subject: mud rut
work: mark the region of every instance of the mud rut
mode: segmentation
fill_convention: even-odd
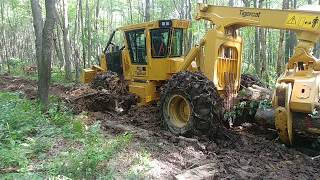
[[[231,179],[319,179],[320,175],[320,159],[316,159],[312,160],[311,157],[297,150],[297,148],[289,148],[285,147],[278,142],[277,137],[272,131],[260,131],[259,128],[248,130],[222,130],[214,141],[210,141],[204,137],[195,137],[191,138],[179,137],[174,136],[168,132],[163,130],[159,121],[159,113],[157,105],[145,107],[134,107],[121,115],[117,112],[107,111],[103,112],[99,111],[89,113],[92,120],[90,123],[99,120],[106,134],[111,136],[125,132],[129,132],[133,134],[135,138],[132,146],[129,148],[128,153],[143,146],[151,155],[153,166],[147,173],[148,179],[168,179],[181,178],[185,177],[194,179],[197,177],[208,179],[218,179],[222,178]],[[22,92],[29,98],[34,99],[36,96],[36,82],[8,76],[0,76],[0,91]],[[88,91],[87,87],[80,87],[68,88],[61,86],[52,86],[50,89],[51,94],[58,96],[62,99],[70,103],[75,102],[80,105],[81,103],[77,101],[72,101],[76,90],[83,91]],[[124,160],[122,165],[119,170],[127,168],[126,165],[127,160]],[[93,91],[92,94],[97,93]],[[71,104],[72,107],[76,106]]]

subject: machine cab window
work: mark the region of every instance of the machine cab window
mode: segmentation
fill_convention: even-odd
[[[172,38],[171,57],[179,57],[183,55],[183,45],[184,33],[183,29],[178,28],[174,28],[176,29],[173,29]]]
[[[138,29],[140,30],[135,30],[126,32],[126,35],[128,43],[131,59],[132,64],[136,64],[145,65],[147,64],[146,55],[146,39],[145,30],[143,29]]]
[[[178,57],[182,56],[183,52],[183,37],[184,39],[183,33],[183,29],[177,28],[162,28],[158,29],[154,29],[150,31],[151,37],[152,57],[155,58],[177,57]]]
[[[169,45],[170,29],[154,29],[156,30],[151,30],[152,51],[152,57],[157,58],[167,57],[168,55]]]

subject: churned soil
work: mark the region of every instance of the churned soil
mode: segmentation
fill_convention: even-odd
[[[320,158],[311,158],[319,154],[313,152],[307,154],[300,151],[299,147],[286,147],[280,143],[274,131],[267,131],[255,126],[250,127],[245,126],[232,129],[227,129],[221,128],[213,139],[209,139],[206,137],[178,137],[173,135],[164,128],[160,119],[158,104],[142,107],[136,106],[131,104],[130,107],[122,111],[118,111],[113,108],[106,108],[100,109],[101,104],[108,100],[112,101],[113,97],[112,93],[106,91],[102,92],[88,86],[77,86],[69,88],[58,85],[54,85],[50,87],[50,94],[57,96],[68,104],[71,108],[77,114],[85,110],[92,121],[100,121],[102,128],[107,136],[113,136],[124,133],[130,133],[135,137],[132,143],[119,157],[117,171],[126,170],[133,162],[133,157],[137,152],[144,151],[149,153],[148,167],[144,173],[147,179],[300,179],[319,179],[320,175]],[[0,76],[0,91],[20,92],[30,99],[35,99],[37,92],[37,85],[36,81],[26,80],[21,78],[8,76]],[[100,102],[95,101],[93,97],[100,97],[99,92],[103,94]],[[92,106],[98,106],[93,109]],[[105,103],[104,107],[108,107]],[[124,108],[120,106],[116,108]]]

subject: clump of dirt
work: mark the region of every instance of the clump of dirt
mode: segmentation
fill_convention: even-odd
[[[253,134],[247,131],[240,131],[226,130],[227,133],[223,132],[215,139],[209,141],[203,137],[199,137],[195,136],[191,138],[179,137],[173,135],[169,132],[162,129],[157,106],[149,106],[145,107],[137,107],[133,108],[126,114],[121,116],[110,113],[106,113],[98,118],[101,122],[103,129],[107,132],[115,134],[119,134],[129,132],[133,134],[136,140],[135,144],[131,148],[138,150],[142,147],[151,153],[151,159],[153,166],[148,173],[150,173],[148,179],[173,179],[178,175],[209,164],[215,164],[215,169],[210,168],[203,170],[213,175],[206,179],[217,179],[221,178],[232,179],[258,179],[261,177],[267,177],[267,179],[313,179],[319,177],[320,173],[319,168],[319,159],[313,159],[293,148],[289,148],[282,145],[278,142],[276,133],[265,131],[256,130],[260,134]],[[191,179],[201,174],[195,174]]]
[[[243,87],[247,88],[253,86],[251,85],[256,85],[262,87],[264,87],[264,84],[256,77],[252,75],[248,74],[243,74],[242,73],[241,78],[240,82],[242,88]]]
[[[124,80],[119,78],[118,74],[114,72],[108,71],[108,72],[100,74],[97,75],[94,80],[91,84],[91,88],[98,90],[103,90],[108,93],[111,94],[125,95],[128,94],[128,87]]]
[[[195,136],[191,138],[179,137],[173,135],[169,132],[162,129],[159,114],[159,109],[156,105],[141,107],[136,106],[130,109],[124,114],[114,113],[114,110],[108,111],[102,108],[102,112],[89,113],[80,115],[79,119],[83,119],[86,124],[92,124],[96,121],[101,121],[101,125],[104,130],[106,135],[112,136],[121,133],[129,132],[135,137],[129,151],[121,156],[117,161],[123,160],[115,170],[126,170],[130,168],[127,164],[133,160],[133,154],[145,150],[150,154],[147,175],[146,179],[175,179],[180,175],[185,175],[189,172],[198,172],[194,175],[201,177],[200,171],[191,171],[199,169],[210,175],[205,178],[208,179],[261,179],[262,176],[265,179],[318,179],[320,176],[320,158],[312,158],[300,152],[294,147],[289,148],[279,143],[276,132],[262,131],[257,128],[255,131],[260,133],[256,134],[241,130],[229,130],[211,141]],[[102,106],[107,107],[104,101],[113,101],[116,97],[112,92],[102,88],[94,89],[89,86],[81,86],[70,89],[60,86],[51,86],[50,93],[58,96],[70,103],[71,106],[75,106],[77,111],[92,109],[98,110]],[[25,80],[18,77],[0,76],[0,90],[9,91],[22,91],[30,98],[35,96],[37,89],[37,85],[36,81]],[[64,142],[59,142],[57,149],[61,146],[69,146]],[[317,151],[313,156],[319,155],[319,151]],[[195,179],[195,176],[188,178]],[[54,154],[55,150],[50,153]],[[197,179],[205,179],[204,177]]]
[[[108,111],[120,113],[124,113],[128,111],[132,106],[136,105],[137,101],[137,97],[134,95],[129,93],[126,82],[120,79],[116,73],[111,72],[107,72],[102,74],[97,75],[95,79],[90,86],[86,86],[86,85],[72,89],[72,90],[67,92],[67,98],[66,98],[70,105],[72,109],[75,113],[80,113],[84,111],[98,112],[101,111]]]

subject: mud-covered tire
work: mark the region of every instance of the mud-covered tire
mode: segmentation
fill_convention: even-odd
[[[206,135],[210,136],[215,134],[221,125],[221,121],[223,110],[223,102],[216,89],[213,82],[209,80],[206,76],[199,72],[194,73],[190,72],[180,72],[176,74],[165,84],[161,93],[160,108],[161,115],[162,121],[165,127],[174,134],[177,135],[191,136],[194,135]],[[180,97],[188,102],[190,109],[190,115],[186,124],[182,127],[180,126],[178,127],[170,116],[170,111],[168,107],[170,107],[171,99],[176,96]]]

